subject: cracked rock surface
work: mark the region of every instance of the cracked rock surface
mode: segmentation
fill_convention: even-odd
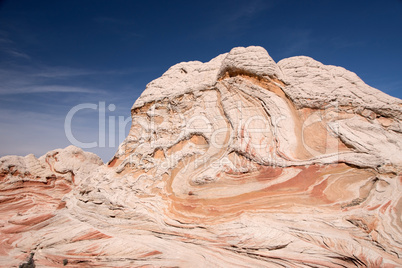
[[[234,48],[206,63],[193,61],[174,65],[159,78],[149,83],[132,108],[132,124],[129,134],[112,159],[106,165],[95,155],[73,146],[52,151],[37,159],[32,154],[25,157],[8,156],[0,158],[0,267],[7,267],[30,263],[40,267],[267,267],[402,267],[402,101],[367,85],[355,74],[340,67],[324,65],[308,57],[292,57],[276,63],[262,47]]]

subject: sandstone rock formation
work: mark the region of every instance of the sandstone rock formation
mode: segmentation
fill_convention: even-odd
[[[402,101],[387,95],[367,85],[353,73],[339,67],[324,65],[308,57],[294,57],[275,63],[262,47],[234,48],[206,63],[196,62],[180,63],[172,67],[161,77],[151,82],[132,108],[132,126],[129,134],[112,160],[104,166],[98,157],[72,146],[50,152],[38,159],[33,156],[0,158],[0,214],[0,267],[17,266],[29,260],[40,266],[165,267],[402,267]]]

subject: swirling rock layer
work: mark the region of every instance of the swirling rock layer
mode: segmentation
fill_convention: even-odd
[[[368,86],[353,73],[339,67],[324,65],[308,57],[294,57],[275,63],[262,47],[236,48],[205,63],[197,62],[180,63],[172,67],[161,77],[151,82],[132,108],[132,126],[129,134],[112,160],[106,165],[101,164],[99,158],[74,147],[53,151],[38,159],[32,157],[1,157],[0,244],[0,266],[19,266],[23,262],[34,262],[36,266],[189,267],[396,267],[402,266],[402,174],[402,101]]]

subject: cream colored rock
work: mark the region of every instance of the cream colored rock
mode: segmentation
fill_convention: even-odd
[[[402,120],[402,110],[401,101],[367,85],[354,73],[337,66],[325,65],[311,58],[303,56],[282,59],[278,64],[284,75],[284,82],[288,84],[284,89],[285,93],[289,96],[297,107],[309,107],[322,109],[328,105],[336,105],[341,109],[350,110],[368,117],[365,113],[370,111],[376,113],[381,116],[392,117],[399,120]]]
[[[226,56],[222,62],[220,67],[219,76],[220,77],[224,76],[227,72],[229,76],[230,75],[246,74],[254,76],[255,75],[260,76],[266,78],[274,77],[278,78],[282,78],[282,73],[279,67],[269,55],[267,51],[263,47],[251,46],[246,48],[242,47],[237,47],[232,49]]]
[[[82,179],[91,174],[96,174],[97,168],[103,164],[102,160],[93,153],[85,152],[81,149],[74,146],[70,146],[64,149],[53,150],[38,159],[32,154],[24,157],[16,156],[8,156],[0,158],[0,239],[0,266],[5,267],[17,266],[23,262],[28,252],[33,252],[38,242],[33,234],[37,232],[42,234],[42,228],[52,221],[56,214],[65,207],[65,202],[62,200],[66,194],[79,185]],[[61,224],[54,233],[54,239],[58,239],[57,232],[64,233],[66,226]]]
[[[161,77],[151,82],[132,108],[132,124],[130,133],[108,165],[101,165],[99,158],[74,147],[53,151],[38,159],[31,156],[1,158],[1,191],[5,193],[0,202],[1,222],[0,266],[16,266],[29,259],[30,255],[37,266],[61,266],[66,262],[72,266],[135,267],[396,267],[402,266],[402,159],[400,155],[402,148],[402,101],[387,95],[367,85],[354,74],[340,67],[327,66],[307,57],[285,59],[276,64],[262,47],[236,48],[205,63],[197,62],[180,63],[172,67]],[[33,194],[39,183],[47,185],[51,179],[54,183],[42,199]]]

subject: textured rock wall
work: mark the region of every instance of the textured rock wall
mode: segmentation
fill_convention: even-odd
[[[73,265],[77,266],[216,267],[397,267],[402,265],[401,202],[402,172],[402,101],[368,86],[353,73],[339,67],[324,65],[308,57],[294,57],[275,63],[262,47],[236,48],[205,63],[197,62],[180,63],[172,67],[161,77],[151,82],[132,108],[132,126],[129,134],[112,160],[106,165],[101,165],[99,158],[73,147],[54,151],[39,159],[32,156],[1,158],[1,191],[0,212],[3,216],[1,226],[0,265],[7,267],[27,261],[31,255],[36,265],[53,266]]]

